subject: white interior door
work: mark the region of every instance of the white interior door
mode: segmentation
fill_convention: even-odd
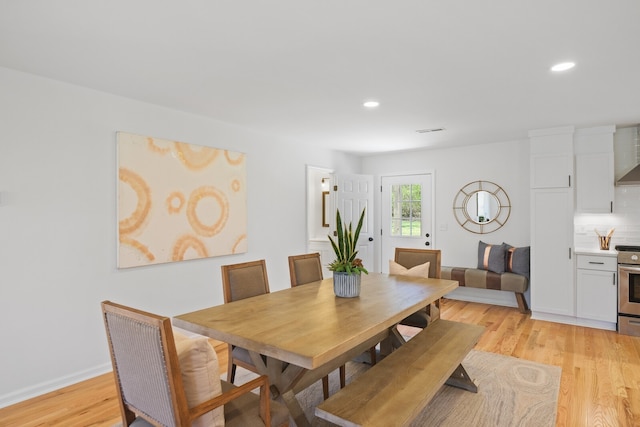
[[[413,174],[398,176],[381,176],[382,193],[381,198],[381,269],[382,273],[388,273],[389,260],[394,260],[395,247],[422,248],[431,248],[433,244],[433,225],[432,174]]]
[[[357,257],[362,259],[364,267],[372,271],[374,267],[373,224],[373,219],[374,215],[373,208],[373,176],[368,175],[336,174],[334,177],[334,185],[333,190],[335,194],[336,209],[339,209],[343,223],[348,224],[351,222],[354,228],[356,227],[362,210],[366,209],[365,217],[358,242],[358,252]],[[335,210],[334,216],[331,220],[332,230],[335,230]]]

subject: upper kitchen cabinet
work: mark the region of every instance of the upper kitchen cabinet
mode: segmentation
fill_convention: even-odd
[[[573,139],[574,127],[566,127],[538,130],[533,130],[529,132],[530,142],[531,164],[530,162],[531,170],[530,183],[532,189],[557,188],[570,188],[574,185],[572,184],[573,168]]]
[[[615,125],[576,130],[574,138],[574,146],[576,166],[576,209],[578,213],[612,213],[614,196],[614,142]]]

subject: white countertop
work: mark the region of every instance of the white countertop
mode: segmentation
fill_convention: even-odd
[[[618,253],[615,249],[604,250],[600,250],[600,249],[596,247],[590,248],[576,248],[574,252],[578,255],[595,255],[607,257],[617,257]]]

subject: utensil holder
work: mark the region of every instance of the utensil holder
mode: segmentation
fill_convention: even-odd
[[[609,250],[610,245],[610,241],[611,237],[605,236],[598,236],[600,250]]]

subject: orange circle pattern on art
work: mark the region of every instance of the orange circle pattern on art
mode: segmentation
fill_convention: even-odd
[[[124,219],[119,222],[119,233],[122,235],[131,233],[139,228],[145,221],[151,209],[151,194],[150,189],[144,179],[134,172],[124,168],[120,168],[119,173],[119,180],[126,183],[133,189],[137,196],[137,205],[135,210],[128,218]]]
[[[197,188],[190,196],[187,206],[187,219],[194,230],[198,235],[210,237],[220,232],[224,227],[228,218],[229,210],[228,200],[224,194],[214,187],[208,186]],[[211,197],[219,204],[220,210],[219,218],[212,225],[206,225],[201,222],[197,215],[197,207],[200,201],[207,197]]]
[[[167,197],[166,202],[167,210],[169,214],[174,214],[179,213],[182,209],[184,205],[185,201],[185,197],[183,193],[178,191],[173,192]]]
[[[232,253],[236,253],[238,247],[240,243],[244,240],[246,240],[247,236],[246,234],[242,234],[236,241],[232,248]]]
[[[231,187],[232,191],[237,192],[239,192],[241,189],[241,184],[239,180],[238,179],[234,179],[231,183]]]
[[[224,155],[230,165],[236,165],[241,164],[244,160],[245,156],[244,153],[238,153],[238,157],[234,159],[235,158],[231,158],[231,157],[228,150],[224,150]]]
[[[219,153],[219,149],[216,149],[208,147],[203,147],[199,150],[191,150],[190,144],[178,142],[175,142],[175,148],[177,156],[188,169],[193,170],[200,170],[206,167],[215,160]]]
[[[159,146],[155,143],[154,138],[148,137],[147,138],[147,147],[152,151],[163,155],[166,154],[170,151],[170,147],[164,147],[164,148]]]
[[[143,254],[149,262],[155,261],[155,257],[153,253],[149,250],[147,246],[136,240],[127,236],[120,236],[119,240],[121,244],[127,245],[134,248]]]
[[[188,235],[184,235],[177,240],[174,246],[172,253],[172,261],[178,261],[183,260],[186,252],[190,247],[195,250],[201,258],[209,257],[206,247],[204,243],[194,236]]]

